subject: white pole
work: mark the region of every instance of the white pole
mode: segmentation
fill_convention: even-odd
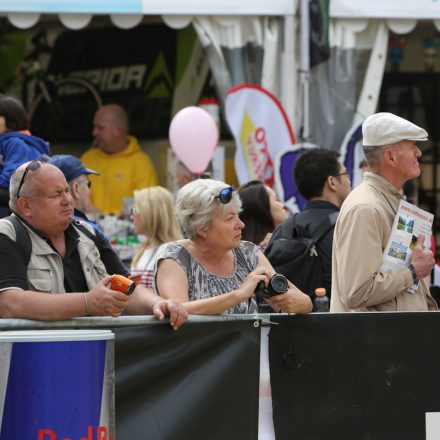
[[[300,132],[301,141],[310,141],[309,97],[310,67],[310,31],[309,8],[309,0],[301,0],[300,10],[301,24],[300,32],[301,36],[300,41],[301,44],[300,49],[301,58],[300,67],[300,79],[302,102],[303,117],[302,119],[303,123]]]
[[[286,15],[284,18],[284,46],[282,56],[281,94],[280,92],[281,101],[292,126],[296,137],[300,126],[299,117],[300,113],[298,110],[302,104],[298,95],[298,61],[295,57],[295,49],[297,36],[295,33],[295,15]]]

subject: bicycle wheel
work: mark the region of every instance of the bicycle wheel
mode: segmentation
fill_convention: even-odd
[[[46,81],[45,86],[49,95],[50,101],[44,92],[40,92],[34,101],[29,112],[30,129],[33,134],[51,142],[81,142],[90,141],[94,113],[102,104],[101,98],[95,87],[87,80],[77,77],[67,77],[58,79],[52,82]]]

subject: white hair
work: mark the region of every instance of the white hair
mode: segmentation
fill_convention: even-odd
[[[223,182],[210,179],[198,179],[183,186],[178,192],[176,196],[176,214],[182,228],[189,239],[195,239],[197,235],[196,225],[203,230],[208,228],[214,216],[219,210],[224,209],[231,205],[240,211],[241,207],[241,201],[237,192],[233,192],[231,201],[226,204],[222,204],[217,196],[224,189],[231,186]]]
[[[24,197],[29,198],[37,196],[41,189],[39,189],[33,176],[34,170],[26,171],[30,163],[35,161],[28,161],[17,168],[11,176],[9,186],[9,197],[10,195],[9,206],[12,212],[16,211],[18,199],[17,191],[20,190],[20,197]],[[58,167],[43,160],[38,159],[40,166],[35,169],[38,170],[44,166],[48,166],[52,167],[62,174],[62,171]],[[27,173],[20,188],[19,187],[25,173]]]
[[[13,173],[10,179],[9,188],[9,197],[10,195],[9,206],[14,213],[18,202],[17,193],[20,183],[27,167],[21,166]],[[20,189],[20,196],[30,197],[34,195],[34,190],[32,182],[32,179],[28,178],[31,176],[26,176],[21,188]],[[31,161],[25,163],[27,166]]]

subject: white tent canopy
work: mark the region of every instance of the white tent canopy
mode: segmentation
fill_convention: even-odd
[[[296,2],[291,0],[243,0],[239,3],[235,0],[189,0],[185,2],[177,0],[77,0],[70,2],[63,0],[1,0],[0,5],[0,15],[6,15],[12,24],[19,28],[26,29],[35,25],[40,18],[41,14],[58,14],[61,22],[65,27],[75,30],[87,27],[93,15],[109,15],[115,26],[126,29],[133,27],[139,24],[144,15],[161,15],[168,18],[169,21],[189,23],[192,16],[285,16],[294,14]]]
[[[242,0],[238,2],[234,0],[191,0],[185,1],[177,0],[77,0],[70,2],[63,0],[1,0],[0,5],[0,13],[38,13],[61,14],[131,14],[154,15],[271,15],[289,15],[294,13],[295,1],[289,0]]]
[[[440,3],[435,0],[343,0],[330,0],[330,16],[333,18],[363,18],[404,19],[429,19],[431,20],[440,19]]]

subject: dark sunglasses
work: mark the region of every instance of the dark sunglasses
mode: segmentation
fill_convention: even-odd
[[[19,197],[20,191],[22,187],[25,180],[26,175],[30,172],[34,172],[35,171],[41,167],[41,164],[49,162],[50,158],[49,157],[45,155],[41,155],[39,159],[31,161],[27,166],[22,176],[20,183],[18,187],[16,198],[18,199]]]
[[[230,186],[220,191],[219,195],[214,197],[216,198],[214,199],[218,198],[222,204],[226,204],[230,202],[232,198],[233,193],[236,189],[235,186]]]

